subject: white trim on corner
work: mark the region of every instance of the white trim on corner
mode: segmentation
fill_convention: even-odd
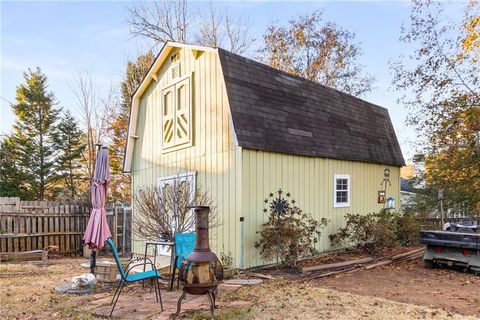
[[[341,208],[350,207],[351,199],[351,176],[347,174],[334,174],[333,181],[333,207],[336,208]],[[336,185],[337,179],[347,179],[347,197],[348,201],[347,202],[337,203],[337,192]]]

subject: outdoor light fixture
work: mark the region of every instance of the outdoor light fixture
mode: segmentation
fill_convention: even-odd
[[[380,191],[378,191],[377,203],[382,204],[386,204],[388,200],[387,198],[386,200],[387,191],[387,187],[390,186],[391,186],[390,177],[390,170],[389,168],[385,168],[383,172],[384,175],[381,183],[381,187],[382,187]]]
[[[386,168],[384,170],[384,180],[389,180],[390,178],[390,169]]]

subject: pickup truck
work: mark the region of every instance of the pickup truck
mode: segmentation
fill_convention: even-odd
[[[459,267],[466,271],[470,270],[475,273],[480,273],[480,225],[475,225],[472,220],[465,219],[457,223],[448,223],[442,228],[445,230],[424,230],[420,231],[420,243],[425,244],[427,247],[423,258],[427,267],[443,266],[454,267]]]

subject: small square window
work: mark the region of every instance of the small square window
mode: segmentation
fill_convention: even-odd
[[[350,176],[348,175],[334,175],[334,207],[349,207],[350,205]]]

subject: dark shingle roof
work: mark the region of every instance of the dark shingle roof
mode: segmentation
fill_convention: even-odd
[[[239,145],[246,148],[292,154],[369,162],[399,166],[404,166],[404,160],[387,109],[380,107],[357,98],[300,77],[294,76],[219,48],[219,53],[232,115],[233,124]]]

